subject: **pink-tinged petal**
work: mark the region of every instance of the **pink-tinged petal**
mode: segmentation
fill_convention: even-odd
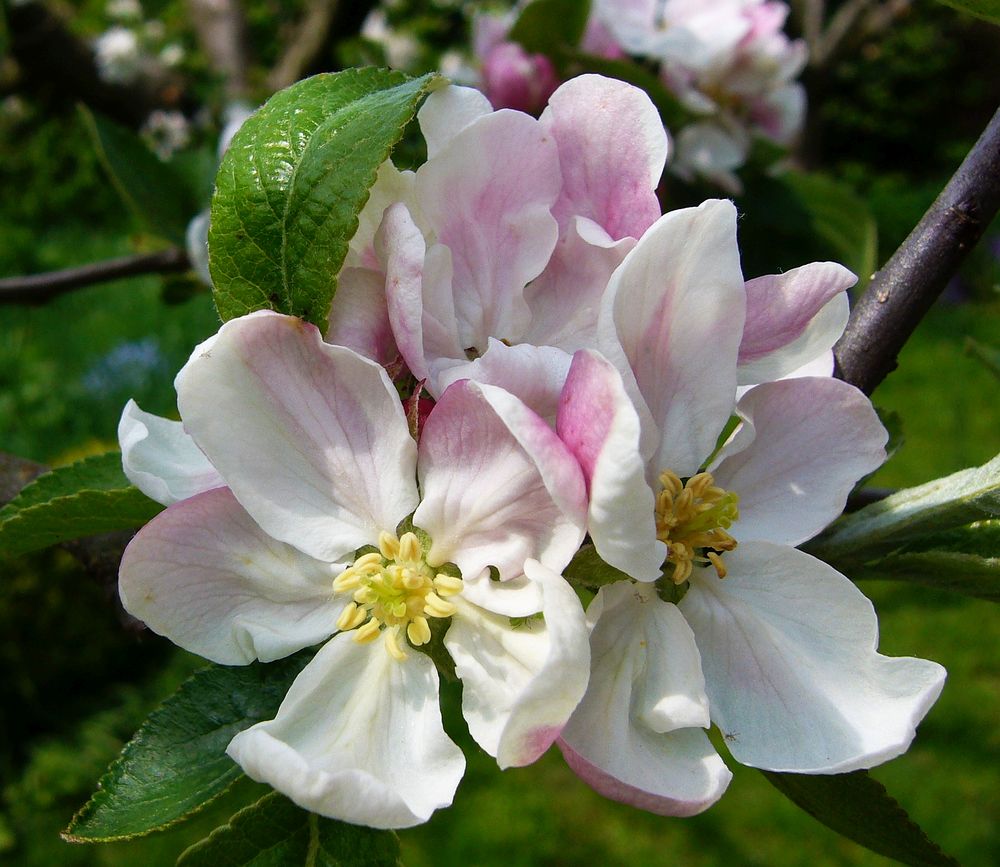
[[[553,743],[586,691],[590,668],[588,634],[583,609],[576,594],[563,578],[530,559],[524,566],[528,578],[542,586],[544,619],[531,619],[523,623],[512,622],[511,618],[482,609],[456,596],[459,609],[444,639],[463,684],[462,707],[470,732],[484,750],[495,757],[501,768],[527,765],[538,759]]]
[[[844,294],[857,280],[856,276],[841,265],[831,262],[816,262],[780,274],[755,278],[746,282],[747,308],[746,322],[740,347],[739,364],[745,365],[767,356],[799,339],[817,314],[833,299]]]
[[[700,728],[708,724],[707,700],[693,636],[676,607],[658,599],[653,588],[622,583],[602,588],[587,614],[594,625],[591,635],[591,676],[586,695],[563,732],[559,744],[570,767],[589,785],[606,797],[663,815],[689,816],[704,810],[720,797],[732,777]]]
[[[636,243],[633,237],[615,241],[600,226],[583,216],[572,219],[561,237],[549,262],[542,274],[525,289],[525,298],[531,310],[532,318],[528,329],[521,339],[524,343],[555,346],[571,353],[578,349],[596,347],[596,331],[601,299],[612,274]]]
[[[734,406],[736,387],[736,360],[744,322],[745,296],[736,238],[736,210],[730,201],[710,200],[697,207],[669,212],[650,228],[612,276],[604,297],[599,322],[599,349],[618,368],[643,417],[643,405],[647,406],[656,425],[652,475],[669,468],[681,476],[692,476],[712,449]],[[650,436],[644,431],[644,447]]]
[[[253,519],[272,536],[322,560],[333,561],[363,545],[375,543],[381,530],[392,530],[416,506],[415,449],[397,393],[380,366],[349,349],[324,343],[317,328],[294,318],[264,311],[226,322],[212,340],[197,348],[177,378],[178,403],[185,426]]]
[[[571,355],[555,347],[524,344],[510,346],[490,337],[486,353],[473,361],[451,365],[434,378],[437,393],[441,393],[454,382],[464,379],[499,387],[514,395],[538,415],[550,423],[554,423],[562,390],[571,362]]]
[[[335,622],[344,604],[332,596],[334,568],[266,535],[254,522],[226,488],[217,488],[172,505],[140,530],[124,552],[119,573],[119,591],[124,609],[182,648],[219,663],[230,665],[278,659],[325,639],[336,630]]]
[[[345,268],[339,275],[337,292],[332,303],[326,339],[328,343],[346,347],[383,365],[387,365],[396,359],[399,354],[389,321],[385,291],[385,277],[381,272],[362,268]]]
[[[644,91],[621,81],[587,73],[563,83],[552,95],[540,122],[557,142],[564,188],[553,211],[562,228],[575,216],[587,217],[603,227],[614,240],[626,237],[639,238],[660,215],[660,206],[655,192],[668,155],[668,139],[658,112]]]
[[[399,203],[387,209],[377,237],[377,247],[385,269],[385,291],[389,321],[400,352],[410,370],[418,380],[427,379],[430,373],[429,361],[440,358],[465,358],[459,338],[451,288],[451,253],[441,245],[433,245],[428,250],[422,233],[405,204]]]
[[[740,517],[729,531],[738,541],[757,539],[795,546],[812,537],[841,513],[851,490],[859,479],[878,468],[884,460],[887,434],[867,397],[854,387],[835,379],[819,378],[790,379],[756,386],[745,394],[736,408],[744,423],[721,451],[713,472],[717,485],[738,493]]]
[[[653,581],[658,578],[667,553],[665,544],[656,539],[653,492],[645,479],[645,463],[640,452],[640,421],[618,373],[608,361],[594,351],[582,350],[575,354],[561,398],[556,430],[580,464],[588,489],[588,531],[596,549],[604,561],[641,581]]]
[[[502,41],[491,48],[482,59],[482,86],[493,107],[497,109],[512,109],[532,114],[540,111],[559,84],[559,76],[553,63],[546,55],[538,53],[530,54],[517,42]]]
[[[533,558],[558,571],[569,562],[582,540],[586,518],[585,484],[576,460],[547,424],[513,396],[495,387],[465,381],[457,382],[446,391],[426,421],[420,440],[418,468],[422,499],[412,521],[433,539],[427,560],[434,564],[454,562],[465,576],[474,577],[490,566],[498,568],[501,579],[515,578],[522,573],[525,559]]]
[[[524,287],[542,272],[555,246],[559,230],[550,210],[560,190],[559,163],[555,144],[532,117],[506,110],[483,116],[458,133],[437,156],[418,169],[416,183],[421,208],[438,241],[452,252],[454,301],[462,347],[485,350],[488,337],[516,338],[525,330],[530,316],[523,298]]]
[[[371,270],[381,270],[375,251],[375,239],[385,211],[391,205],[397,202],[403,202],[412,209],[415,207],[414,184],[415,176],[412,171],[399,171],[390,160],[386,160],[379,168],[375,183],[370,190],[368,200],[359,215],[359,226],[351,240],[343,268],[363,268]],[[342,275],[338,285],[338,294],[342,289]]]
[[[455,86],[449,86],[433,92],[426,100],[418,113],[418,121],[427,146],[428,159],[434,158],[459,133],[477,119],[492,112],[492,108],[488,99],[482,92],[474,88]]]
[[[721,581],[711,569],[695,569],[690,589],[679,605],[694,632],[702,658],[713,720],[722,731],[733,757],[745,764],[770,770],[800,773],[843,773],[877,765],[905,752],[914,736],[916,726],[941,692],[946,671],[934,662],[913,658],[889,658],[877,653],[878,627],[873,606],[849,580],[828,565],[794,548],[752,541],[725,555],[729,575]]]
[[[269,784],[305,809],[327,817],[378,828],[407,828],[425,822],[435,810],[450,804],[465,767],[464,756],[444,732],[438,702],[438,677],[432,661],[422,653],[411,653],[399,663],[386,652],[381,641],[365,645],[356,643],[344,632],[327,643],[294,681],[274,720],[260,723],[236,735],[226,751],[252,779]]]
[[[153,415],[140,409],[133,400],[129,400],[124,409],[118,428],[118,437],[122,455],[123,470],[130,481],[150,498],[165,506],[202,492],[225,485],[218,473],[194,442],[184,431],[181,423]]]

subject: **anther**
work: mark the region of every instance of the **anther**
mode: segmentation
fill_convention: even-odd
[[[400,546],[400,542],[395,536],[384,531],[379,534],[378,545],[382,557],[390,561],[396,560],[399,553]]]
[[[361,625],[366,620],[368,613],[366,609],[360,608],[353,602],[350,602],[341,613],[336,622],[338,629],[342,631],[347,631],[355,628]]]
[[[442,596],[449,596],[459,594],[463,589],[463,583],[462,579],[457,577],[448,575],[444,573],[438,573],[433,580],[434,587],[438,594]]]
[[[432,592],[427,594],[424,600],[424,609],[426,613],[433,617],[443,618],[453,616],[457,609],[455,605],[442,599],[436,594]]]
[[[721,557],[715,552],[710,550],[705,552],[707,557],[716,571],[719,578],[724,579],[728,573]]]
[[[415,646],[420,646],[429,642],[431,638],[431,631],[427,619],[421,616],[413,619],[407,626],[407,635],[411,643]]]
[[[398,661],[403,661],[407,658],[407,654],[401,648],[399,642],[399,635],[398,628],[394,627],[390,627],[385,630],[384,637],[384,641],[386,648],[392,657]]]
[[[420,560],[423,552],[419,541],[416,535],[411,532],[406,532],[399,541],[399,546],[398,559],[411,562]]]
[[[367,643],[375,639],[379,634],[381,623],[377,618],[372,618],[354,632],[353,639],[356,643]]]

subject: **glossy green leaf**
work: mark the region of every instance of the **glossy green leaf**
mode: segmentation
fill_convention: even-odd
[[[766,779],[795,804],[832,830],[872,851],[914,867],[956,867],[957,862],[945,854],[909,817],[903,809],[886,791],[884,786],[864,771],[838,775],[806,775],[761,771]]]
[[[314,76],[276,94],[244,124],[231,143],[217,175],[209,236],[210,264],[216,305],[223,321],[260,309],[272,309],[306,319],[324,331],[340,268],[379,167],[401,136],[425,94],[442,80],[433,74],[413,80],[398,72],[369,68]]]
[[[969,13],[977,17],[990,21],[995,24],[1000,24],[1000,0],[939,0],[955,9]]]
[[[509,40],[518,43],[529,52],[551,55],[558,49],[578,46],[583,36],[590,13],[590,0],[535,0],[523,8],[508,35]]]
[[[239,768],[224,752],[233,735],[262,720],[273,718],[289,686],[313,654],[307,650],[278,662],[235,667],[213,665],[193,675],[177,692],[152,713],[99,782],[98,790],[72,821],[62,836],[72,842],[105,842],[136,837],[170,826],[220,795],[242,774]]]
[[[100,159],[114,186],[126,205],[148,231],[178,245],[184,245],[187,224],[205,205],[196,200],[195,194],[185,176],[157,157],[136,134],[81,106],[80,111]]]
[[[352,825],[317,816],[302,809],[280,794],[272,793],[235,814],[227,824],[217,829],[207,838],[184,852],[178,861],[178,867],[395,867],[399,862],[399,842],[394,832]]]
[[[120,453],[111,453],[89,458],[44,474],[28,485],[0,511],[0,556],[15,556],[72,539],[141,526],[162,510],[163,506],[151,500],[130,484],[122,471]]]

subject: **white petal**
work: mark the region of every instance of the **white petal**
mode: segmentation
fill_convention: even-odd
[[[427,559],[435,565],[453,561],[466,577],[476,576],[489,566],[496,566],[503,580],[521,575],[525,559],[532,558],[560,571],[576,552],[582,539],[586,517],[586,492],[579,464],[547,424],[513,396],[498,388],[463,380],[451,386],[436,405],[424,425],[419,446],[419,478],[423,498],[412,520],[432,537],[433,543]]]
[[[483,116],[492,112],[492,108],[486,96],[475,88],[455,86],[449,86],[436,91],[429,96],[418,113],[418,121],[427,146],[428,159],[435,157],[457,134],[474,121]]]
[[[334,568],[264,534],[226,488],[217,488],[172,505],[140,530],[124,552],[119,573],[119,591],[124,608],[152,629],[185,649],[218,663],[231,665],[278,659],[325,639],[336,630],[335,623],[344,603],[334,599],[332,588]]]
[[[235,737],[226,751],[254,781],[266,782],[304,808],[327,817],[378,828],[404,828],[426,821],[436,809],[449,805],[465,767],[464,756],[443,731],[438,701],[438,677],[431,660],[421,653],[411,653],[399,663],[386,652],[381,641],[361,646],[344,632],[326,644],[293,683],[274,720],[259,723]]]
[[[640,421],[618,373],[610,363],[597,353],[581,349],[575,356],[562,395],[557,422],[557,431],[579,462],[588,486],[588,531],[596,549],[604,561],[641,581],[653,581],[659,578],[666,555],[666,546],[656,538],[654,495],[645,478],[645,464],[640,453]]]
[[[459,597],[454,600],[460,606],[444,642],[456,664],[456,671],[463,684],[463,712],[474,739],[497,760],[501,768],[527,765],[541,756],[553,743],[586,690],[590,667],[588,636],[584,613],[576,594],[563,578],[530,559],[525,566],[528,577],[542,586],[544,622],[536,618],[518,626],[508,617],[479,608]]]
[[[721,451],[713,472],[718,485],[739,494],[740,518],[729,531],[738,540],[760,539],[795,546],[816,534],[840,514],[855,483],[884,462],[887,435],[868,398],[852,386],[838,380],[818,377],[790,379],[756,386],[744,395],[736,410],[745,421]]]
[[[295,318],[263,311],[226,322],[212,341],[197,348],[177,378],[178,403],[185,426],[256,522],[269,534],[321,560],[333,561],[365,544],[376,543],[380,530],[392,530],[416,506],[415,449],[398,396],[381,366],[348,349],[324,344],[317,329]]]
[[[692,475],[711,451],[732,410],[736,388],[736,361],[745,312],[745,295],[736,242],[736,210],[730,201],[711,200],[697,207],[668,212],[650,228],[612,276],[604,298],[598,327],[599,349],[618,368],[641,413],[644,404],[656,425],[656,449],[652,465],[656,473],[669,468],[682,477]]]
[[[328,343],[347,347],[362,355],[383,365],[388,365],[397,359],[399,354],[390,326],[385,291],[385,275],[378,271],[362,268],[344,268],[339,275],[338,288],[331,307],[326,338]]]
[[[622,583],[602,588],[591,607],[597,606],[595,625],[591,637],[592,671],[587,693],[563,732],[559,745],[568,763],[580,777],[602,795],[662,815],[690,816],[707,808],[720,797],[732,777],[699,726],[708,725],[707,706],[694,638],[674,606],[659,600],[650,587]]]
[[[413,191],[415,176],[412,171],[399,171],[390,160],[386,160],[379,168],[375,183],[369,191],[369,198],[358,217],[359,225],[350,241],[348,253],[343,268],[356,268],[375,269],[378,265],[375,253],[375,238],[385,211],[389,206],[397,202],[403,202],[411,211],[415,209],[415,196]]]
[[[729,575],[722,581],[709,569],[697,569],[680,607],[694,631],[702,659],[713,721],[719,726],[734,757],[744,764],[771,770],[804,773],[840,773],[875,766],[906,751],[915,734],[915,728],[940,693],[946,672],[936,663],[914,658],[888,658],[877,653],[878,625],[872,605],[850,581],[828,565],[800,551],[764,542],[751,542],[724,556]]]
[[[168,505],[201,492],[225,485],[221,477],[191,438],[184,432],[182,423],[156,416],[141,410],[133,400],[128,400],[117,428],[124,472],[131,482],[150,498],[164,505]]]

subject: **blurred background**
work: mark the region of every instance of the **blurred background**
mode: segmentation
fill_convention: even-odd
[[[185,224],[208,206],[220,137],[228,121],[304,75],[362,63],[394,64],[414,73],[441,68],[458,81],[481,84],[483,58],[473,45],[476,14],[508,7],[435,0],[339,3],[334,0],[85,0],[79,3],[20,0],[4,5],[0,40],[0,279],[180,250],[172,270],[56,293],[0,294],[0,451],[53,466],[117,448],[115,430],[124,401],[133,398],[147,411],[176,417],[172,379],[193,347],[219,325],[208,286],[187,268],[198,252],[185,237]],[[896,249],[953,172],[1000,102],[1000,29],[931,1],[866,2],[795,3],[785,32],[810,43],[810,60],[799,76],[809,99],[803,128],[786,147],[755,141],[728,190],[710,177],[668,175],[660,189],[665,209],[732,194],[741,212],[741,246],[747,278],[824,258],[843,261],[864,279]],[[138,841],[93,847],[64,844],[57,834],[89,796],[99,776],[151,709],[202,663],[128,621],[116,604],[113,582],[99,580],[62,547],[0,565],[0,864],[22,865],[165,865],[249,800],[256,788],[242,783],[206,811],[170,831]],[[889,863],[826,830],[783,798],[757,773],[731,763],[736,776],[722,803],[692,820],[663,819],[606,801],[578,781],[553,751],[532,767],[500,773],[461,730],[456,696],[448,693],[446,721],[471,761],[453,807],[401,836],[406,865],[787,864],[875,865]],[[1000,626],[990,603],[919,587],[869,581],[862,586],[880,612],[883,653],[931,658],[948,667],[949,682],[908,753],[874,772],[930,836],[966,865],[993,865],[1000,855],[1000,733]],[[988,460],[1000,451],[1000,233],[994,225],[918,330],[873,400],[899,433],[900,447],[870,484],[887,488],[914,485]],[[405,164],[421,158],[418,140],[403,143],[398,160]],[[670,127],[672,98],[660,93],[659,105]],[[822,27],[808,31],[818,7]]]

